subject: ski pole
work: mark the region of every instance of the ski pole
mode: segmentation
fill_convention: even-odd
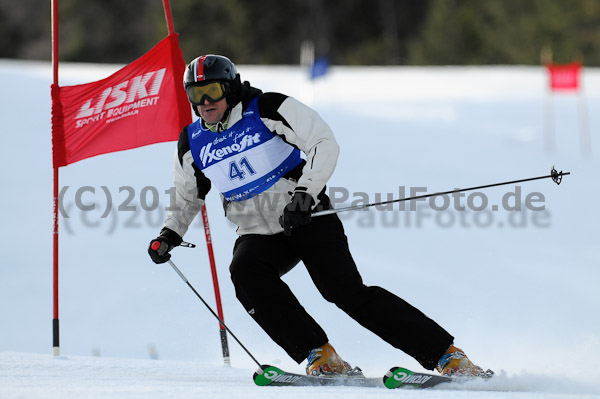
[[[212,314],[221,324],[227,331],[258,366],[260,370],[262,370],[262,366],[246,347],[242,343],[236,336],[227,326],[221,318],[219,317],[191,284],[185,276],[175,264],[169,258],[168,262],[173,269],[179,276],[190,288],[208,309]]]
[[[312,217],[322,216],[337,213],[348,211],[364,209],[369,207],[407,201],[427,198],[431,197],[475,190],[499,186],[513,184],[542,179],[551,178],[558,186],[561,182],[563,176],[570,175],[570,172],[557,172],[553,165],[550,175],[529,178],[485,185],[434,193],[385,201],[335,209],[322,210],[311,214]]]
[[[205,226],[205,232],[210,263],[213,280],[213,284],[215,292],[215,296],[217,304],[217,310],[220,321],[224,319],[217,277],[216,267],[214,257],[212,245],[212,240],[208,223],[208,218],[206,214],[206,207],[203,207],[202,212],[203,219]],[[227,339],[226,330],[223,324],[220,324],[220,333],[222,352],[225,364],[230,366],[230,361],[229,348]],[[182,241],[180,246],[188,248],[196,248],[195,244],[184,241]]]

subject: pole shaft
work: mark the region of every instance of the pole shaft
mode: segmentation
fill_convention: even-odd
[[[218,277],[216,268],[216,264],[214,255],[211,232],[206,208],[205,204],[202,209],[202,217],[204,226],[207,248],[213,283],[218,314],[221,319],[224,319],[223,314]]]
[[[211,231],[207,212],[205,203],[201,211],[204,227],[208,254],[213,284],[218,316],[219,316],[220,320],[224,320],[224,316],[223,311],[217,272],[212,241]],[[226,364],[230,364],[230,358],[226,332],[223,324],[221,322],[220,327],[220,333],[223,357]]]
[[[316,212],[311,215],[313,217],[321,216],[348,211],[368,208],[374,206],[384,205],[394,203],[428,198],[435,196],[446,195],[461,192],[471,191],[479,189],[489,188],[499,186],[519,183],[549,178],[553,178],[553,175],[548,175],[546,176],[542,176],[531,178],[522,179],[504,182],[459,189],[421,195],[412,197],[402,198],[374,203],[337,209],[330,209]],[[570,172],[561,172],[561,176],[570,175]]]
[[[58,61],[59,49],[58,26],[58,0],[51,0],[51,12],[52,46],[52,54],[53,76],[53,83],[58,86]]]
[[[58,177],[58,167],[54,167],[53,190],[54,191],[53,198],[53,318],[57,320],[59,319],[58,293],[59,291],[59,241],[58,218],[59,218],[58,211],[59,207],[58,200],[59,202]],[[56,336],[55,341],[56,346],[58,346],[58,340]]]
[[[186,284],[195,294],[201,301],[214,317],[218,319],[221,324],[225,329],[234,339],[250,357],[259,367],[262,370],[262,365],[250,352],[241,342],[231,330],[227,326],[224,322],[214,311],[191,284],[185,276],[180,270],[174,263],[173,261],[169,259],[168,262],[175,271]]]
[[[59,325],[59,309],[58,305],[59,281],[59,231],[58,227],[59,175],[59,170],[58,166],[54,166],[53,171],[53,315],[52,326],[53,348],[53,353],[56,357],[60,354]],[[59,49],[58,24],[58,0],[51,0],[52,53],[53,81],[54,85],[58,86],[59,81],[58,74]]]
[[[579,116],[580,136],[580,141],[581,151],[583,156],[591,156],[592,152],[591,145],[591,139],[590,135],[589,122],[586,100],[582,90],[580,87],[578,97],[578,112]]]
[[[169,0],[163,0],[163,6],[166,20],[167,24],[168,32],[169,35],[174,33],[175,32],[174,27],[170,4]]]

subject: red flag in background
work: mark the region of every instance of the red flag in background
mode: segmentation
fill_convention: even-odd
[[[578,90],[579,88],[580,73],[582,68],[582,64],[578,62],[574,62],[569,64],[563,65],[550,64],[546,65],[550,79],[550,87],[552,91],[561,90]]]
[[[90,157],[111,152],[130,149],[161,142],[176,140],[182,127],[192,122],[190,108],[182,83],[185,65],[176,34],[170,34],[144,55],[107,78],[99,81],[80,85],[60,87],[52,85],[52,113],[53,149],[54,167],[60,167]]]

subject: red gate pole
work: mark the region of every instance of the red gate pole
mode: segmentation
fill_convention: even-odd
[[[204,205],[202,209],[202,216],[209,259],[213,283],[218,315],[220,319],[224,321],[223,311],[222,306],[219,286],[211,235],[206,206]],[[230,358],[227,337],[227,330],[223,324],[219,323],[220,327],[220,338],[221,342],[223,359],[225,364],[230,365]],[[175,32],[169,0],[163,0],[163,4],[169,35]]]
[[[213,282],[217,311],[219,318],[224,321],[223,311],[222,306],[219,286],[215,260],[214,255],[211,235],[206,206],[205,204],[202,209],[202,215],[208,254],[209,256],[210,265]],[[227,332],[225,326],[219,322],[220,328],[220,335],[223,359],[225,364],[230,365],[230,357],[227,339]]]
[[[174,27],[171,10],[169,0],[163,0],[163,6],[166,20],[167,24],[168,32],[169,35],[174,33]]]
[[[60,356],[59,333],[59,310],[58,306],[59,278],[59,259],[58,255],[59,245],[58,215],[59,177],[59,167],[55,165],[53,167],[53,318],[52,322],[53,326],[52,332],[53,340],[53,356]],[[55,87],[58,87],[58,69],[59,53],[58,24],[58,0],[51,0],[52,51],[53,81]]]

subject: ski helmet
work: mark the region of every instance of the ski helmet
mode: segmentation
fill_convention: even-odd
[[[219,81],[230,82],[235,80],[237,73],[237,71],[234,65],[227,57],[209,54],[201,56],[190,62],[185,71],[184,78],[184,89],[193,84],[212,81]]]
[[[241,86],[240,78],[235,66],[229,58],[223,56],[209,54],[198,57],[189,63],[186,68],[183,81],[186,92],[188,87],[194,85],[201,85],[205,83],[214,81],[223,82],[225,86],[227,104],[229,108],[232,108]],[[192,103],[192,108],[197,116],[200,116],[196,106]]]

